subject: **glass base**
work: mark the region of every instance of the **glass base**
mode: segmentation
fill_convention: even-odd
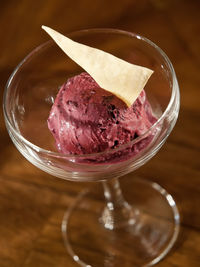
[[[139,266],[151,266],[161,260],[168,252],[172,247],[177,238],[179,230],[179,215],[178,210],[172,196],[167,193],[165,189],[153,182],[135,178],[120,178],[122,191],[127,202],[133,209],[135,216],[135,220],[115,229],[107,229],[102,222],[102,215],[105,208],[105,201],[102,187],[98,184],[91,190],[85,191],[80,194],[77,199],[66,213],[63,219],[62,226],[62,231],[66,247],[73,258],[79,265],[87,267],[107,267],[122,266],[126,267]]]

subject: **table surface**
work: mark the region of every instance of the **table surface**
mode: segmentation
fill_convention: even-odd
[[[200,1],[168,0],[154,0],[92,1],[88,0],[66,1],[37,1],[25,0],[19,1],[1,0],[0,32],[1,38],[0,47],[2,52],[0,60],[0,71],[1,97],[3,93],[3,89],[10,74],[21,59],[36,46],[49,38],[40,28],[41,24],[46,24],[64,33],[84,28],[103,27],[118,28],[138,33],[147,37],[159,45],[167,54],[175,67],[181,91],[181,107],[179,119],[167,142],[158,154],[144,166],[133,174],[129,174],[156,181],[175,197],[181,216],[181,231],[176,245],[168,255],[156,266],[163,267],[173,266],[190,267],[200,266],[200,173],[199,169],[200,147],[199,143],[200,129],[199,125],[200,115],[200,71],[200,22],[199,17]],[[60,180],[45,173],[30,164],[16,149],[10,139],[5,128],[2,112],[0,122],[1,135],[0,149],[1,153],[0,162],[0,267],[17,266],[49,266],[76,266],[65,250],[60,231],[60,223],[64,212],[73,201],[79,192],[90,185],[86,183],[76,183]]]

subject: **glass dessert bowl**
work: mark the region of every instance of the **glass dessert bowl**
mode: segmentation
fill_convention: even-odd
[[[133,178],[126,179],[123,191],[119,183],[118,178],[135,170],[144,164],[155,155],[164,143],[174,126],[178,116],[180,102],[179,95],[179,89],[175,73],[172,64],[162,50],[146,38],[132,33],[111,29],[91,29],[73,33],[68,36],[78,42],[106,51],[131,63],[147,67],[155,71],[145,88],[146,93],[154,115],[158,120],[142,135],[137,137],[130,142],[116,148],[93,154],[76,155],[70,154],[62,154],[57,151],[54,140],[47,126],[47,120],[52,105],[60,87],[68,78],[82,72],[81,68],[63,54],[53,41],[43,44],[31,52],[17,67],[11,76],[7,84],[4,96],[4,112],[7,129],[13,142],[26,159],[39,168],[57,177],[73,181],[94,181],[103,183],[103,192],[96,184],[93,190],[88,190],[81,193],[64,216],[62,224],[63,237],[68,251],[76,262],[83,266],[147,266],[155,264],[166,255],[173,245],[177,237],[179,229],[179,214],[173,198],[161,187],[157,184],[149,181]]]

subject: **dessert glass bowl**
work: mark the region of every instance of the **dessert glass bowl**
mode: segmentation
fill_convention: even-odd
[[[129,62],[153,69],[154,73],[144,88],[154,113],[158,120],[146,133],[130,142],[116,149],[111,149],[100,153],[85,155],[67,155],[58,153],[55,146],[55,142],[47,126],[47,118],[59,88],[67,79],[83,71],[80,67],[65,55],[53,41],[46,42],[35,49],[17,66],[9,79],[5,89],[3,109],[7,128],[13,142],[26,159],[39,168],[54,176],[73,181],[102,181],[104,192],[98,187],[81,193],[64,216],[62,224],[63,237],[68,251],[76,262],[83,266],[142,266],[149,266],[154,264],[164,257],[173,245],[177,237],[179,229],[179,214],[173,198],[162,188],[158,184],[140,179],[128,177],[124,181],[124,189],[123,194],[118,179],[118,178],[135,170],[144,164],[155,155],[164,143],[174,126],[178,116],[180,101],[178,84],[172,64],[163,51],[149,40],[136,34],[114,29],[91,29],[77,32],[67,35],[72,39],[81,43],[104,50]],[[148,146],[136,154],[124,160],[120,159],[115,162],[101,160],[110,157],[115,153],[140,144],[147,136],[154,136]]]

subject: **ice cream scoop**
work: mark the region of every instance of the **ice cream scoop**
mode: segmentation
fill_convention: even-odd
[[[128,108],[124,102],[116,96],[100,87],[88,73],[84,72],[81,74],[68,79],[61,87],[52,106],[48,120],[48,126],[55,139],[57,148],[61,153],[79,155],[84,154],[88,154],[100,152],[116,148],[133,140],[147,131],[156,120],[152,113],[151,107],[146,97],[144,89],[133,104]],[[145,147],[149,141],[147,143],[143,142],[141,149]]]

